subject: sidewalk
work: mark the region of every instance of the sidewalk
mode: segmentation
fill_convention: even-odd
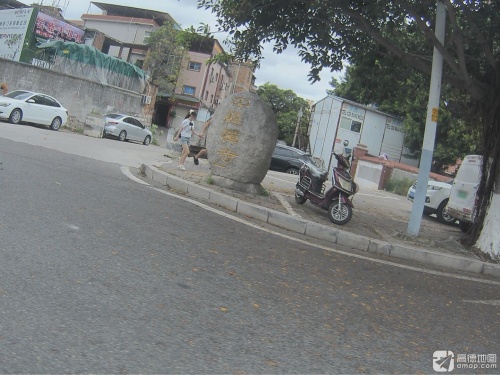
[[[337,244],[388,257],[415,261],[445,269],[495,277],[500,279],[500,264],[484,262],[465,248],[458,242],[462,234],[458,228],[446,226],[435,221],[423,220],[419,236],[415,238],[406,235],[407,215],[388,204],[383,208],[371,206],[368,210],[362,199],[356,199],[355,206],[363,209],[354,211],[353,219],[345,226],[335,226],[329,221],[327,213],[307,202],[303,205],[296,205],[293,194],[293,187],[279,187],[265,180],[262,184],[269,194],[260,196],[254,196],[220,188],[210,184],[210,171],[208,161],[201,159],[199,166],[194,166],[191,156],[186,162],[186,170],[182,171],[177,168],[178,162],[177,158],[173,158],[160,165],[141,165],[141,172],[150,179],[192,198],[217,205],[223,208],[284,229]]]

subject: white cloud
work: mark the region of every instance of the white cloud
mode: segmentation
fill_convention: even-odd
[[[271,45],[264,48],[264,58],[261,62],[260,68],[255,72],[256,84],[260,85],[268,82],[277,86],[282,89],[289,89],[293,91],[300,97],[315,101],[320,100],[326,96],[326,90],[331,88],[329,82],[332,76],[338,77],[339,73],[331,73],[328,69],[324,69],[320,76],[321,80],[311,85],[308,79],[309,65],[302,62],[294,49],[288,49],[282,54],[273,54]],[[215,16],[208,10],[197,8],[197,0],[142,0],[138,2],[134,0],[104,0],[105,3],[156,10],[168,13],[184,28],[191,26],[198,27],[201,23],[210,25],[212,31],[217,30]],[[88,2],[80,0],[69,0],[67,8],[63,11],[66,19],[80,19],[81,15],[89,12],[98,14],[102,11]],[[225,38],[225,34],[214,33],[214,36],[222,42]]]

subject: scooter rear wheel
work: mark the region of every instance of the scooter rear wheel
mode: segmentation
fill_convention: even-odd
[[[340,225],[346,224],[351,220],[352,216],[352,207],[344,203],[340,204],[339,199],[333,200],[328,210],[329,219],[335,224]]]
[[[295,199],[296,203],[300,205],[304,204],[307,200],[308,199],[303,196],[302,196],[297,193],[295,193]]]

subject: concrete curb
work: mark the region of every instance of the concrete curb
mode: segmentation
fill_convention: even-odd
[[[153,166],[142,164],[140,170],[148,178],[172,189],[183,193],[191,197],[204,200],[222,207],[226,209],[278,227],[283,228],[304,235],[334,243],[340,245],[347,246],[371,253],[399,259],[418,261],[424,264],[440,267],[456,271],[462,271],[500,278],[500,265],[448,254],[439,253],[428,249],[424,249],[378,240],[344,231],[287,214],[236,199],[228,195],[211,190],[160,170]]]

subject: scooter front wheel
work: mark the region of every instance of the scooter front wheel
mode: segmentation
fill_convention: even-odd
[[[351,220],[352,216],[352,208],[350,205],[343,203],[341,204],[339,199],[335,199],[337,200],[332,201],[331,205],[329,206],[328,213],[330,219],[334,224],[341,225],[347,224]]]
[[[305,198],[305,197],[301,195],[296,192],[295,193],[295,199],[296,203],[300,205],[304,204],[307,200],[307,198]]]

